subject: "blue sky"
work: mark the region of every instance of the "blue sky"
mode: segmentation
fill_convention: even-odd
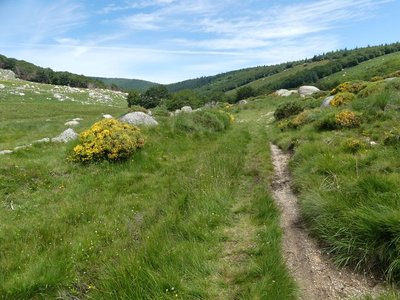
[[[59,71],[63,70],[93,76],[134,78],[167,83],[253,66],[271,64],[300,59],[336,49],[396,42],[400,40],[398,32],[400,25],[400,0],[311,0],[297,1],[255,0],[243,1],[221,0],[139,0],[135,1],[121,0],[117,1],[93,0],[0,0],[0,54],[21,59]]]

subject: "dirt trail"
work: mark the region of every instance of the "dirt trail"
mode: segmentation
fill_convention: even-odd
[[[283,248],[287,266],[295,278],[299,286],[301,293],[301,299],[337,299],[360,296],[364,294],[376,294],[383,289],[376,281],[359,274],[355,274],[346,269],[337,269],[328,258],[319,248],[314,240],[309,237],[307,233],[301,225],[301,219],[296,197],[293,193],[290,186],[290,177],[288,169],[289,155],[284,154],[277,146],[271,144],[271,152],[275,173],[275,177],[272,186],[274,197],[281,210],[281,226],[283,230]]]

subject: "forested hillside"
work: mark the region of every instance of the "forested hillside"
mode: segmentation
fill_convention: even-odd
[[[79,75],[68,72],[56,72],[49,68],[43,68],[30,63],[23,60],[18,60],[14,58],[9,58],[0,54],[0,69],[8,69],[13,71],[19,79],[42,83],[46,83],[50,84],[84,88],[91,87],[105,88],[106,87],[104,83],[100,81],[83,75]]]

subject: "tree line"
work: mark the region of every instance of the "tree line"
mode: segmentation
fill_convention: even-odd
[[[19,60],[0,55],[0,68],[12,70],[16,74],[17,78],[25,80],[34,82],[51,84],[56,85],[62,85],[74,87],[85,88],[93,87],[100,88],[106,88],[105,84],[99,80],[87,77],[83,75],[79,75],[68,72],[60,72],[54,71],[49,68],[43,68],[22,60]]]

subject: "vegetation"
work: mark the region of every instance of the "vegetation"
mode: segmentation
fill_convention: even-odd
[[[13,58],[8,58],[0,54],[0,68],[12,70],[18,78],[22,79],[41,83],[45,83],[57,85],[63,85],[75,87],[81,87],[85,88],[92,87],[105,88],[106,86],[101,81],[81,75],[77,75],[72,73],[66,72],[56,72],[49,68],[45,68],[39,67],[33,64],[22,60],[18,60]]]
[[[157,83],[147,81],[143,80],[135,79],[113,78],[93,77],[93,79],[98,80],[104,83],[107,87],[122,90],[128,91],[135,90],[142,92],[151,87],[157,85]]]
[[[320,108],[308,109],[299,115],[285,117],[286,124],[294,123],[300,116],[308,122],[298,122],[298,126],[276,126],[272,137],[281,147],[294,150],[292,170],[296,188],[300,194],[302,212],[310,229],[315,236],[322,240],[328,252],[334,255],[335,261],[340,265],[348,265],[357,269],[378,271],[394,282],[398,282],[400,278],[399,258],[400,250],[398,243],[400,235],[400,214],[399,197],[400,167],[398,159],[399,151],[398,143],[399,137],[398,125],[400,120],[400,80],[369,82],[364,83],[371,93],[365,94],[359,91],[350,102],[345,101],[340,107]],[[352,82],[336,87],[338,91],[350,89],[342,87],[357,86],[360,82]],[[382,105],[381,97],[386,99]]]
[[[128,159],[136,150],[141,148],[144,146],[145,140],[140,131],[140,129],[132,125],[123,123],[114,119],[106,119],[95,123],[90,129],[89,129],[81,133],[79,137],[80,142],[73,149],[71,160],[78,162],[92,162],[106,159],[110,161],[118,161]]]

